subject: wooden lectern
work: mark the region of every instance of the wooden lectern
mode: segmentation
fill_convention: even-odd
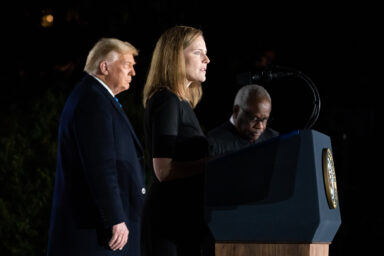
[[[328,256],[329,247],[341,223],[340,211],[338,205],[336,179],[333,164],[331,142],[328,136],[313,130],[302,130],[289,133],[218,158],[207,163],[205,190],[205,218],[215,240],[215,256],[250,256],[254,255],[269,256]]]

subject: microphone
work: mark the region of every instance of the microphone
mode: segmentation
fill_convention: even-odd
[[[298,72],[286,71],[275,71],[267,69],[259,72],[253,75],[252,75],[251,79],[254,81],[258,81],[262,80],[266,81],[270,81],[274,79],[282,78],[287,77],[294,76],[298,74]]]
[[[283,71],[281,67],[280,66],[279,70],[268,68],[266,68],[260,71],[255,73],[247,72],[241,73],[236,75],[236,81],[237,85],[242,85],[251,84],[257,81],[261,81],[268,82],[274,79],[282,78],[286,77],[295,76],[300,76],[301,72],[302,71],[292,69],[284,68]]]

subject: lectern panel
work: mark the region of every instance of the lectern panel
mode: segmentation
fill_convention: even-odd
[[[339,208],[330,209],[327,202],[322,167],[322,152],[324,148],[331,148],[331,143],[328,136],[313,130],[302,130],[280,136],[270,140],[227,155],[207,163],[205,195],[205,211],[206,220],[217,242],[218,241],[277,242],[331,242],[341,223]]]

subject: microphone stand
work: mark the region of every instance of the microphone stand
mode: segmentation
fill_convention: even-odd
[[[314,98],[314,102],[313,110],[310,117],[308,121],[304,127],[306,129],[311,129],[313,125],[314,125],[318,118],[320,113],[321,102],[319,93],[315,85],[311,79],[306,75],[300,71],[298,71],[296,75],[299,78],[306,82],[306,83],[310,88],[312,92]]]
[[[319,93],[315,85],[311,79],[301,71],[291,68],[284,67],[278,66],[273,66],[273,68],[276,68],[281,70],[284,72],[277,73],[274,75],[272,70],[266,71],[261,74],[262,77],[266,77],[266,79],[271,80],[275,78],[294,76],[299,78],[303,80],[310,88],[313,95],[314,100],[314,104],[313,109],[311,115],[308,120],[304,127],[304,129],[311,129],[317,120],[319,116],[320,112],[321,102]],[[256,79],[251,79],[254,80],[258,80]]]

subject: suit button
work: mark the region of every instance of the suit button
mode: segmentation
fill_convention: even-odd
[[[144,195],[146,193],[146,189],[144,187],[141,189],[141,193]]]

